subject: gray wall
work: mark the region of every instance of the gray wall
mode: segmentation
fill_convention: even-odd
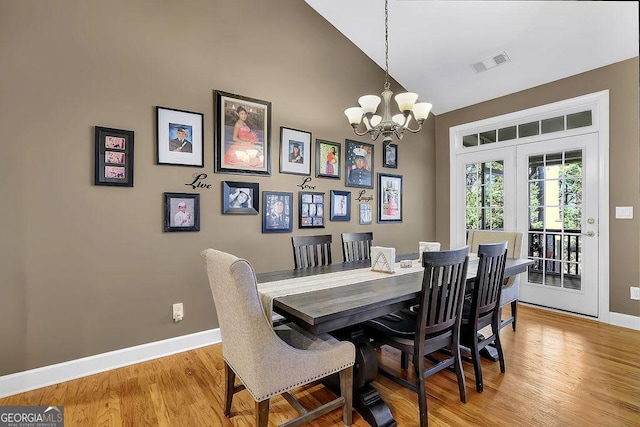
[[[437,116],[436,121],[436,175],[449,177],[449,128],[458,125],[608,89],[610,93],[610,179],[609,183],[610,199],[610,260],[610,311],[640,317],[640,303],[630,300],[629,287],[640,284],[640,236],[639,175],[639,99],[638,95],[639,63],[638,57],[534,88]],[[438,240],[448,243],[450,218],[449,207],[449,182],[437,182],[437,210],[436,219]],[[633,220],[615,219],[615,206],[633,206],[635,215]]]
[[[0,171],[2,230],[0,249],[0,343],[0,375],[11,373],[218,327],[200,250],[211,246],[248,259],[258,272],[293,268],[289,234],[262,234],[260,216],[221,215],[221,181],[259,182],[260,190],[290,191],[296,194],[303,177],[278,173],[279,126],[310,131],[313,137],[343,143],[345,138],[370,142],[353,134],[342,112],[364,94],[383,91],[384,72],[301,0],[187,1],[0,0],[0,56],[3,60],[0,82],[0,126],[5,135]],[[399,252],[416,251],[418,241],[435,238],[434,120],[431,116],[426,131],[405,137],[399,147],[399,169],[381,168],[382,141],[376,141],[375,171],[404,174],[404,211],[402,224],[359,226],[357,219],[357,203],[353,202],[351,222],[327,222],[326,229],[298,230],[296,214],[294,234],[330,234],[339,242],[341,232],[373,230],[376,244],[396,247]],[[213,93],[216,89],[272,102],[272,177],[213,174]],[[155,105],[204,113],[205,168],[155,165]],[[94,125],[135,131],[135,188],[93,186]],[[163,192],[199,192],[201,196],[201,231],[197,233],[163,233]],[[315,178],[315,158],[311,185],[328,194],[331,189],[358,191],[344,186],[344,181]],[[212,190],[192,190],[184,185],[198,173],[207,173]],[[185,320],[176,325],[171,322],[171,303],[184,302]],[[341,259],[340,243],[334,245],[333,258]],[[399,92],[401,88],[393,82],[392,90]]]

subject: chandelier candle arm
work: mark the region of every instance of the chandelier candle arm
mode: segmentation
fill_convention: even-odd
[[[360,107],[347,108],[344,112],[356,135],[361,136],[369,134],[374,141],[382,134],[385,141],[392,141],[392,134],[401,140],[405,130],[415,134],[420,131],[432,108],[432,104],[424,102],[417,103],[418,94],[410,92],[400,93],[394,97],[401,113],[392,116],[390,103],[393,93],[390,89],[388,66],[388,0],[385,0],[385,71],[386,75],[384,89],[380,97],[373,95],[364,95],[358,99]],[[412,118],[417,121],[418,127],[412,130],[409,126]],[[382,100],[382,110],[380,114],[376,113]],[[358,131],[360,123],[364,124],[364,131]]]

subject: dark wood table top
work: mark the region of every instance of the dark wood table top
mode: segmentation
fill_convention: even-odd
[[[302,327],[316,334],[329,332],[366,321],[407,307],[421,291],[423,271],[401,275],[387,274],[382,273],[380,278],[338,287],[278,297],[273,300],[274,311],[297,323]],[[258,283],[262,283],[299,277],[303,277],[370,267],[370,260],[357,262],[344,263],[298,270],[287,270],[256,274]],[[505,270],[505,277],[525,272],[528,265],[534,262],[528,259],[507,259]],[[474,258],[469,260],[467,282],[475,280],[478,260]],[[417,254],[409,254],[402,257],[397,257],[397,261],[401,259],[417,259]]]

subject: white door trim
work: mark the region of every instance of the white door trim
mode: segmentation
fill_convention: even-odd
[[[462,143],[463,136],[486,130],[505,127],[524,122],[564,114],[569,110],[579,111],[589,109],[593,111],[593,121],[591,126],[558,132],[556,136],[568,136],[596,132],[599,136],[599,152],[598,181],[600,233],[600,244],[598,250],[598,256],[600,265],[598,270],[599,296],[598,320],[605,323],[610,323],[609,298],[610,279],[609,252],[609,90],[590,94],[482,120],[452,127],[449,132],[450,164],[450,216],[455,220],[450,223],[450,247],[464,246],[464,226],[460,227],[456,220],[459,207],[456,198],[457,184],[457,154],[484,150],[483,146],[467,148],[463,148]],[[541,135],[497,144],[511,145],[524,142],[532,142],[542,137]],[[548,134],[541,138],[549,138]]]

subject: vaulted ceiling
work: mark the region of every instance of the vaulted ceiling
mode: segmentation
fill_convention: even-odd
[[[638,56],[639,44],[638,1],[505,1],[389,0],[389,74],[408,90],[419,94],[419,100],[433,103],[433,114],[439,114],[567,77]],[[304,0],[384,70],[385,54],[384,0]],[[504,53],[508,61],[478,74],[472,65],[483,61],[491,67],[493,58]],[[379,94],[383,88],[382,80],[379,87],[371,88],[371,93]]]

